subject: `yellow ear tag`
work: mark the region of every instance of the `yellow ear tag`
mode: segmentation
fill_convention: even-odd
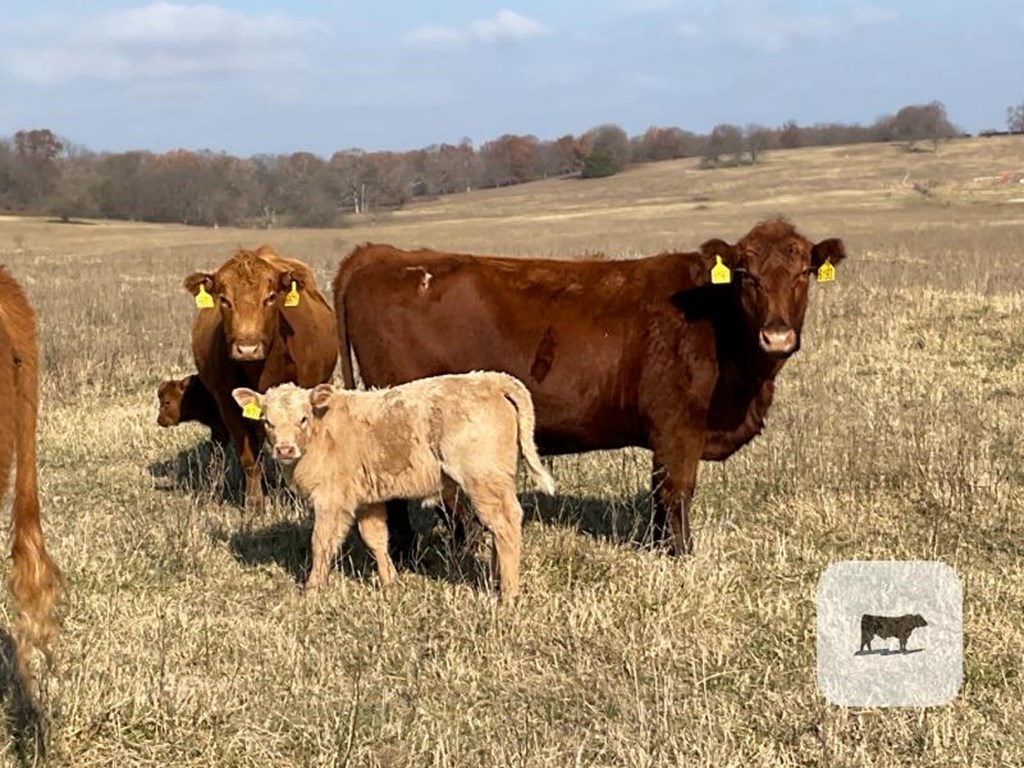
[[[817,282],[825,282],[834,281],[835,277],[835,269],[828,258],[826,259],[819,268],[817,272]]]
[[[260,420],[262,416],[261,408],[256,402],[250,401],[242,408],[242,414],[244,418],[256,420]]]
[[[201,309],[214,308],[214,301],[212,296],[206,291],[205,286],[201,284],[198,292],[195,296],[195,301],[197,308]]]
[[[710,270],[712,284],[727,284],[731,282],[731,271],[722,261],[720,255],[715,255],[716,263]]]
[[[284,305],[286,307],[291,307],[298,306],[300,302],[300,296],[297,290],[296,282],[292,280],[291,289],[285,298]]]

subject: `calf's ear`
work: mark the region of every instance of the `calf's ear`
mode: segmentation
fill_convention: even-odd
[[[334,386],[328,383],[318,385],[310,391],[309,400],[312,407],[318,411],[315,415],[321,415],[328,407],[330,399],[335,393]]]
[[[251,403],[254,403],[262,409],[262,395],[252,389],[241,387],[232,390],[232,397],[240,407],[244,408]]]
[[[208,293],[212,293],[213,285],[213,275],[208,273],[197,272],[186,277],[183,284],[186,290],[194,296],[198,293],[202,286]]]
[[[816,269],[820,268],[823,263],[827,260],[834,266],[836,265],[846,257],[845,247],[843,241],[838,238],[829,238],[818,243],[812,246],[811,255],[811,266]]]

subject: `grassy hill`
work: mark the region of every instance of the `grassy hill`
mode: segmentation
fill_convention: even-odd
[[[40,469],[46,532],[55,558],[66,572],[70,595],[57,669],[44,682],[50,758],[59,765],[737,765],[927,766],[1024,764],[1021,664],[1022,562],[1024,341],[1024,186],[998,177],[1024,171],[1024,141],[1012,137],[953,141],[931,154],[880,144],[772,152],[756,167],[703,171],[691,160],[651,164],[602,180],[560,179],[448,197],[337,230],[237,230],[106,222],[72,225],[12,217],[0,218],[0,258],[24,284],[39,312],[44,363]],[[849,253],[833,284],[812,287],[803,348],[782,373],[765,433],[724,464],[701,465],[694,516],[696,555],[677,561],[649,549],[649,454],[635,450],[556,459],[557,498],[526,497],[522,601],[510,610],[493,599],[483,539],[469,558],[454,555],[429,514],[416,519],[424,535],[419,563],[382,596],[362,546],[351,540],[329,588],[313,601],[300,598],[311,524],[303,506],[281,487],[263,516],[247,519],[234,500],[237,466],[211,451],[201,427],[157,428],[157,382],[192,370],[188,341],[193,304],[180,284],[186,273],[219,265],[237,247],[266,243],[309,262],[327,285],[346,249],[363,240],[490,253],[570,257],[599,251],[616,258],[695,247],[709,236],[735,241],[760,218],[785,214],[810,238],[844,237]],[[955,567],[964,585],[965,675],[960,697],[934,710],[844,710],[828,704],[815,687],[814,587],[824,567],[841,559],[939,559]],[[0,759],[13,763],[28,746],[12,710]],[[4,702],[11,710],[9,671],[3,671]]]

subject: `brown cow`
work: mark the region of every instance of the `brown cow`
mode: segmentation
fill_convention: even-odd
[[[353,355],[366,386],[388,386],[439,374],[491,369],[508,372],[528,385],[536,406],[538,448],[547,455],[636,446],[653,449],[659,510],[655,522],[659,539],[664,533],[665,510],[669,510],[675,552],[692,550],[688,513],[700,458],[723,461],[759,433],[773,395],[775,376],[799,346],[810,277],[826,262],[836,265],[846,256],[842,240],[830,239],[815,244],[801,236],[789,222],[779,219],[759,223],[734,245],[711,239],[697,253],[670,253],[629,261],[515,259],[442,253],[428,250],[404,251],[385,245],[359,245],[341,264],[333,284],[345,386],[354,386]],[[392,536],[407,546],[412,533],[404,516],[389,508]],[[732,272],[729,284],[713,284],[709,274],[717,255]]]
[[[335,321],[332,310],[317,287],[312,271],[302,262],[277,256],[265,245],[257,251],[241,249],[214,273],[195,272],[184,280],[185,289],[198,298],[211,297],[216,307],[197,311],[192,330],[192,349],[200,380],[216,401],[221,419],[239,455],[245,478],[245,502],[247,507],[262,506],[261,474],[257,456],[264,435],[257,421],[243,419],[230,394],[237,386],[248,386],[263,393],[271,386],[291,381],[307,388],[328,381],[336,364],[338,351]]]
[[[212,443],[225,447],[230,442],[230,437],[221,419],[217,404],[197,375],[190,375],[183,378],[163,381],[158,388],[157,394],[159,405],[157,424],[162,427],[172,427],[186,422],[195,421],[201,423],[210,428]]]
[[[4,268],[0,267],[0,498],[5,496],[9,485],[11,466],[16,463],[13,503],[12,548],[13,564],[9,581],[9,588],[18,609],[15,631],[18,673],[31,693],[33,684],[29,662],[34,648],[47,654],[56,628],[55,607],[63,588],[62,575],[48,554],[44,543],[38,498],[36,428],[38,405],[38,352],[34,313],[19,285]]]

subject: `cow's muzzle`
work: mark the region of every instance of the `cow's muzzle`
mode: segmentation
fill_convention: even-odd
[[[772,324],[761,329],[759,336],[759,341],[761,349],[769,355],[783,357],[793,354],[799,347],[799,336],[793,328],[782,324]]]
[[[174,426],[179,422],[172,417],[162,413],[158,415],[157,422],[160,427],[169,427]]]
[[[256,361],[265,359],[265,349],[263,343],[259,341],[255,342],[245,342],[237,341],[231,344],[230,355],[232,359],[240,361]]]
[[[296,445],[289,443],[280,443],[274,445],[273,456],[275,460],[284,464],[289,464],[298,460],[301,456],[301,452]]]

